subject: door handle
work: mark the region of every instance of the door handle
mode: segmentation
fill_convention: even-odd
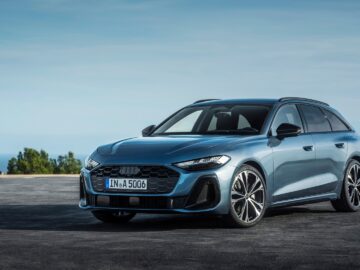
[[[314,146],[312,145],[308,145],[310,146],[305,146],[302,148],[306,151],[313,151],[314,150]]]
[[[345,144],[343,143],[336,143],[335,146],[340,149],[343,149],[345,146]]]

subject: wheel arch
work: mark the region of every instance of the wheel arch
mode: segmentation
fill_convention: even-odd
[[[351,161],[355,160],[356,161],[360,163],[360,153],[355,153],[351,155],[350,156],[346,162],[344,170],[344,174],[345,174],[348,167]]]
[[[355,155],[351,156],[348,162],[352,160],[356,160],[356,161],[360,162],[360,155]]]
[[[267,176],[264,169],[259,162],[252,160],[248,160],[246,161],[241,165],[248,165],[253,167],[258,170],[261,174],[265,182],[266,185],[267,183]]]

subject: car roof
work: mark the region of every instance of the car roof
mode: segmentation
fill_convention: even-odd
[[[198,101],[193,104],[189,105],[192,106],[200,106],[219,105],[238,104],[242,104],[247,105],[245,104],[254,105],[273,105],[278,102],[278,99],[226,99],[222,100],[218,99],[211,99],[207,100],[202,100]]]
[[[276,104],[282,104],[290,102],[302,103],[309,104],[325,106],[329,107],[329,105],[328,104],[321,101],[311,99],[295,97],[283,97],[285,98],[275,99],[223,99],[225,100],[217,99],[206,99],[197,101],[189,106],[190,107],[197,106],[226,105],[230,104],[249,105],[259,105],[272,106]]]

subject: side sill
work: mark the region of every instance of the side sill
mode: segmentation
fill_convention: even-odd
[[[338,198],[337,194],[335,193],[325,193],[327,194],[316,195],[298,198],[289,200],[285,200],[276,202],[274,202],[269,206],[270,208],[274,207],[278,207],[291,206],[307,204],[320,202],[334,200]]]

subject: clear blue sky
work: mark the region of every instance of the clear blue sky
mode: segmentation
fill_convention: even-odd
[[[98,145],[127,137],[138,136],[142,128],[150,124],[157,123],[182,106],[202,98],[232,98],[301,96],[320,99],[330,103],[338,109],[360,130],[360,1],[304,0],[271,1],[181,0],[150,0],[144,1],[96,0],[0,0],[0,153],[16,153],[25,146],[44,149],[51,153],[58,154],[72,150],[79,154],[88,154]]]

